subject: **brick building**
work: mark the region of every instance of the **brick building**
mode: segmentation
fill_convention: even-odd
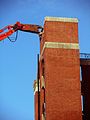
[[[82,120],[81,92],[80,75],[80,61],[79,50],[78,31],[78,19],[74,18],[68,18],[46,17],[45,20],[44,24],[44,28],[40,41],[40,55],[38,63],[38,75],[37,79],[34,83],[35,111],[35,120]]]

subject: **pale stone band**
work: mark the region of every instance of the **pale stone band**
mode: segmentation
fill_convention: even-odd
[[[53,21],[66,22],[74,22],[78,23],[78,19],[76,18],[71,18],[59,17],[45,17],[45,21]]]
[[[34,96],[37,91],[38,93],[38,84],[36,80],[36,83],[34,85]]]
[[[40,54],[41,57],[43,53],[45,48],[57,48],[70,49],[79,49],[79,44],[77,43],[69,43],[55,42],[45,42],[43,48],[41,52],[41,56]]]
[[[34,91],[34,96],[37,91],[38,93],[38,80],[35,80],[34,87],[33,85]],[[40,79],[39,81],[39,92],[40,90]]]

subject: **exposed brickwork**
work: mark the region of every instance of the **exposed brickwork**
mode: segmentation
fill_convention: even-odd
[[[78,43],[78,31],[77,33],[78,29],[78,24],[77,23],[65,22],[58,22],[58,21],[56,22],[52,21],[54,22],[50,21],[46,21],[45,24],[44,28],[44,32],[45,38],[44,37],[45,41],[57,42],[55,41],[60,42],[66,42],[64,43],[69,42],[74,43]]]
[[[60,120],[58,119],[65,120],[81,120],[81,109],[80,96],[81,92],[80,94],[79,71],[79,59],[75,59],[77,58],[75,56],[74,58],[69,56],[64,57],[64,53],[63,56],[58,56],[58,54],[56,58],[56,54],[54,57],[54,51],[48,55],[47,54],[50,50],[48,49],[44,51],[46,52],[45,56],[45,62],[46,60],[45,69],[45,79],[46,83],[45,88],[46,92],[45,96],[46,100],[46,116],[47,120]]]
[[[42,75],[44,79],[44,63],[43,58],[40,62],[40,116],[41,120],[42,120],[42,114],[44,113],[44,109],[45,95],[45,90],[42,86],[42,81],[43,83],[42,79]]]
[[[44,59],[44,68],[45,86],[45,96],[46,110],[45,108],[46,114],[46,120],[80,120],[82,119],[81,114],[81,102],[80,83],[80,69],[79,54],[79,50],[77,49],[72,49],[54,48],[46,48],[43,53],[43,57],[40,57]],[[40,50],[41,52],[44,44],[44,42],[55,42],[74,43],[78,43],[78,24],[76,23],[71,22],[49,21],[45,21],[44,28],[44,33],[40,44],[41,50]],[[41,90],[41,111],[41,115],[43,111],[42,109],[42,105],[44,101],[44,95],[42,87]],[[42,71],[42,67],[40,68],[41,70],[39,71]]]

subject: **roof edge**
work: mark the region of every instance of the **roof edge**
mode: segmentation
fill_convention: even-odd
[[[45,21],[54,21],[67,22],[73,22],[78,23],[78,19],[76,18],[72,18],[60,17],[52,17],[46,16],[45,19]]]

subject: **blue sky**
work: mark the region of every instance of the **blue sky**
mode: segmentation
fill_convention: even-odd
[[[26,33],[19,31],[18,39],[15,43],[11,43],[8,39],[3,40],[5,41],[0,42],[0,120],[34,120],[34,103],[33,86],[33,82],[36,78],[37,72],[37,55],[39,52],[39,40],[38,36],[31,33]],[[90,53],[90,44],[89,46],[90,40],[90,1],[88,0],[0,0],[0,28],[1,28],[9,24],[13,24],[17,22],[15,21],[20,21],[21,23],[32,24],[38,24],[43,26],[45,16],[64,17],[75,17],[79,19],[79,36],[80,48],[80,52],[83,52]]]

